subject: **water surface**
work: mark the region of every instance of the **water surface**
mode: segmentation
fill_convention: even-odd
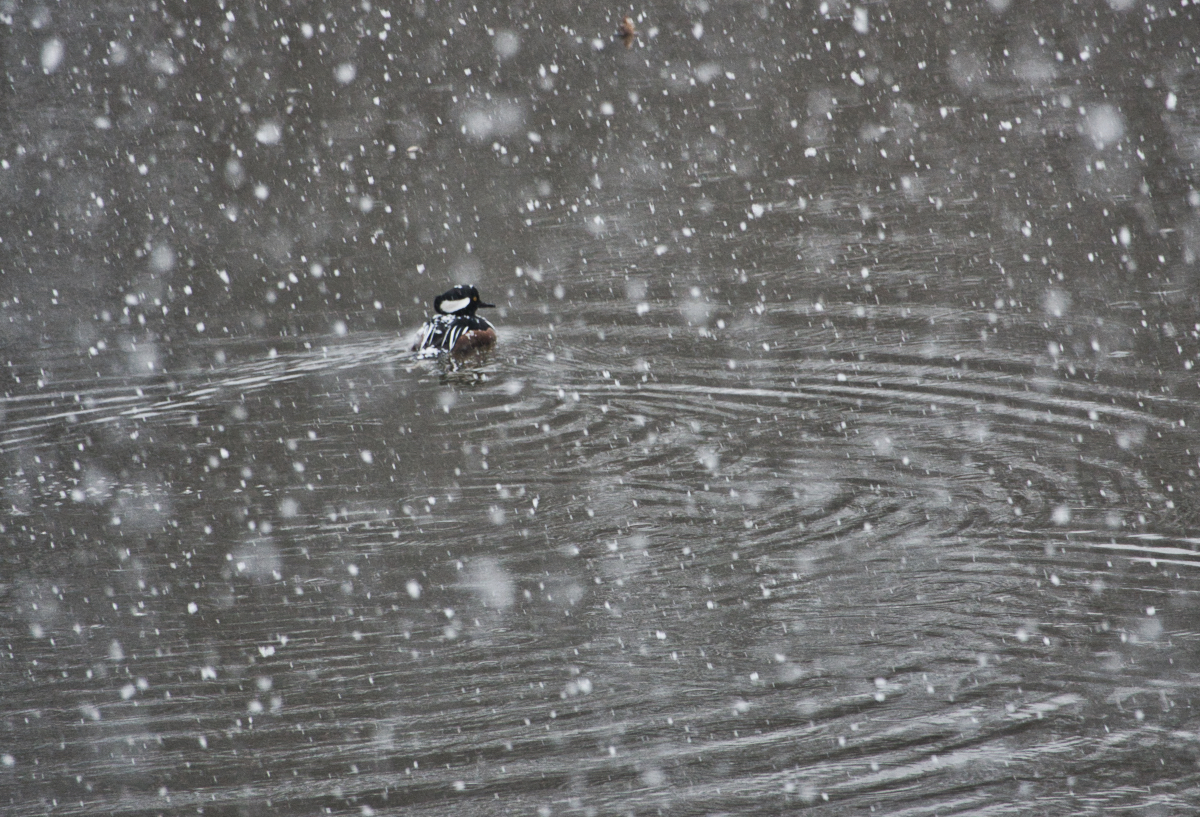
[[[1196,712],[1198,384],[1196,145],[1200,145],[1200,79],[1191,6],[1107,4],[1053,11],[996,1],[975,6],[685,5],[635,10],[638,37],[625,49],[609,10],[481,9],[453,3],[388,7],[9,9],[10,107],[4,131],[1,330],[5,364],[1,446],[0,799],[7,814],[776,814],[808,809],[834,814],[1186,813],[1200,804]],[[495,309],[502,340],[489,356],[455,365],[413,359],[408,340],[435,294],[460,280],[476,283]]]

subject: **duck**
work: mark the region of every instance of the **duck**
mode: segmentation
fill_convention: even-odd
[[[421,355],[431,357],[443,352],[458,355],[485,350],[494,345],[497,339],[496,329],[488,320],[475,314],[478,308],[494,308],[495,304],[484,303],[477,288],[472,285],[458,285],[434,298],[434,314],[424,323],[412,349]]]

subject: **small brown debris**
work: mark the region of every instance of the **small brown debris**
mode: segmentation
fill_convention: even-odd
[[[618,25],[617,32],[618,37],[622,39],[626,48],[631,48],[636,37],[637,33],[634,21],[631,16],[624,16]]]

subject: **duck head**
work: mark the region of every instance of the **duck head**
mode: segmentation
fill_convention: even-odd
[[[492,308],[493,304],[483,302],[476,287],[471,285],[459,285],[438,296],[434,300],[434,309],[438,314],[451,315],[473,315],[478,308]]]

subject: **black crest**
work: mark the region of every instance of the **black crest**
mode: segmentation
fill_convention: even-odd
[[[471,285],[459,285],[438,296],[434,300],[434,309],[438,314],[472,316],[478,308],[493,307],[494,305],[482,301],[476,287]]]

